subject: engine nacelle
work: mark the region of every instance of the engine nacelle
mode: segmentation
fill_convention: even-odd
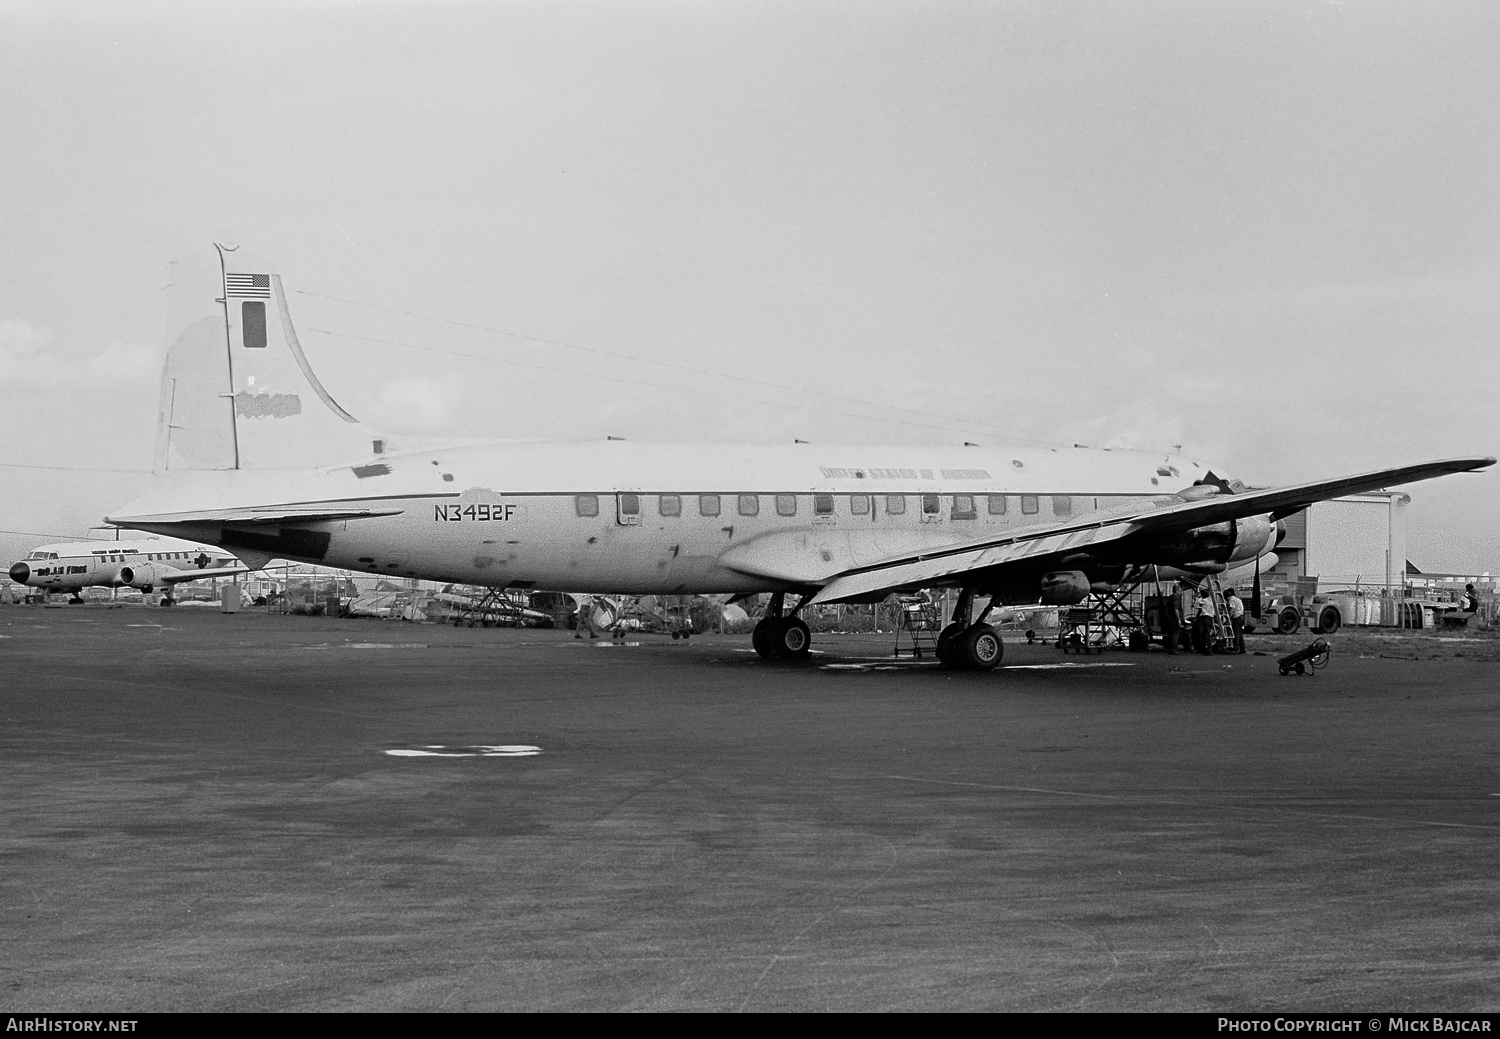
[[[127,564],[120,566],[111,583],[118,586],[126,586],[146,591],[151,590],[154,586],[162,581],[162,571],[152,564],[134,565]]]
[[[1161,544],[1152,552],[1152,562],[1177,566],[1203,573],[1218,572],[1228,567],[1250,562],[1271,551],[1285,534],[1284,527],[1265,514],[1196,528],[1186,532],[1175,541]]]
[[[1074,605],[1083,601],[1090,594],[1091,584],[1087,575],[1080,571],[1055,571],[1044,574],[1041,581],[1041,603],[1047,605]]]

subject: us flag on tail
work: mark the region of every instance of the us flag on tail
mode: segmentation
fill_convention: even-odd
[[[226,296],[235,297],[270,298],[270,276],[266,274],[225,273]]]

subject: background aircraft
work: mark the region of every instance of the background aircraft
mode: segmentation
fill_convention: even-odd
[[[133,588],[148,593],[159,587],[168,591],[181,582],[248,573],[247,568],[232,555],[212,546],[170,538],[150,538],[141,540],[65,542],[40,545],[8,569],[11,581],[50,593],[71,593],[74,602],[81,602],[81,590],[88,587]]]
[[[763,656],[806,657],[811,634],[798,613],[808,603],[874,601],[894,592],[941,585],[960,589],[954,616],[939,640],[938,657],[951,666],[984,669],[998,665],[1003,650],[986,614],[1005,603],[1078,603],[1098,586],[1113,586],[1152,564],[1203,576],[1253,562],[1273,551],[1281,532],[1277,520],[1318,500],[1488,466],[1493,458],[1449,459],[1278,489],[1250,491],[1199,459],[1137,451],[1045,448],[504,442],[409,448],[366,427],[339,405],[315,374],[299,341],[280,276],[264,261],[221,244],[218,263],[200,277],[181,266],[174,273],[180,329],[164,364],[154,475],[144,493],[107,522],[223,544],[255,566],[279,557],[373,572],[503,588],[554,588],[603,593],[772,593],[771,604],[752,641]],[[971,616],[976,597],[989,604]]]

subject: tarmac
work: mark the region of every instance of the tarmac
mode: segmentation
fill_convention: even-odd
[[[1280,677],[1274,659],[1308,639],[1254,636],[1247,656],[1073,655],[1009,640],[1002,670],[973,675],[891,656],[893,635],[817,635],[811,663],[761,661],[743,636],[575,640],[569,631],[503,630],[188,609],[0,607],[0,960],[5,1012],[576,1010],[1494,1011],[1500,1003],[1498,642],[1334,635],[1330,666],[1311,677]]]

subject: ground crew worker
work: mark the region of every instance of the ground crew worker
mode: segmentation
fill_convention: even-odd
[[[590,640],[598,637],[593,621],[594,601],[592,596],[581,596],[579,602],[577,623],[575,629],[575,639],[581,639],[586,628]]]
[[[1245,607],[1233,588],[1226,593],[1226,605],[1229,611],[1231,623],[1233,641],[1232,652],[1239,654],[1246,653],[1244,638],[1244,623]]]
[[[1174,591],[1170,596],[1160,596],[1161,608],[1161,623],[1164,647],[1167,653],[1175,656],[1180,646],[1182,626],[1180,614],[1181,595]]]
[[[1475,613],[1479,610],[1479,601],[1474,584],[1467,584],[1461,605],[1462,612]]]
[[[1206,583],[1197,590],[1193,604],[1192,637],[1194,648],[1199,654],[1212,655],[1212,635],[1214,608]]]

